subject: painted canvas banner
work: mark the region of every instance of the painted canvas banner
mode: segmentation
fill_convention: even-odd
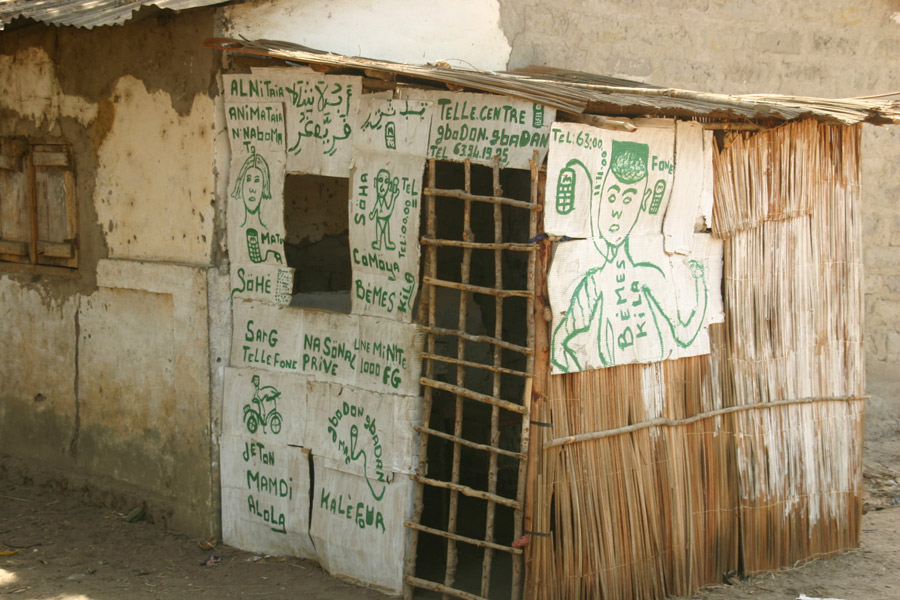
[[[284,105],[285,135],[284,149],[287,153],[287,171],[344,177],[348,175],[352,154],[352,135],[362,91],[361,77],[333,76],[310,72],[304,69],[287,68],[283,69],[258,69],[248,75],[225,75],[225,103],[263,103],[280,102]]]
[[[429,108],[431,103],[413,100],[398,100],[374,98],[368,94],[360,100],[359,109],[353,144],[356,149],[392,153],[397,152],[414,155],[424,158],[427,152],[432,112]]]
[[[248,550],[315,558],[316,554],[309,533],[309,453],[303,449],[286,445],[260,442],[254,437],[224,435],[221,440],[223,536],[224,543]]]
[[[279,373],[257,369],[241,369],[228,367],[225,371],[225,391],[223,413],[223,433],[236,436],[251,436],[262,443],[287,444],[310,447],[306,443],[307,401],[309,377],[295,374]]]
[[[230,259],[233,265],[243,265],[254,264],[285,265],[284,242],[285,232],[282,200],[285,170],[283,153],[274,152],[266,155],[258,153],[233,152],[229,185],[228,226]],[[237,287],[237,281],[232,277],[232,288]]]
[[[309,424],[306,441],[315,454],[333,460],[335,469],[364,477],[376,488],[390,482],[395,472],[412,473],[418,444],[413,427],[421,422],[421,399],[414,396],[389,396],[349,386],[316,382],[311,382],[309,394]]]
[[[637,133],[614,132],[581,125],[554,124],[548,167],[548,202],[544,224],[549,233],[584,239],[558,244],[548,277],[552,314],[551,364],[553,373],[573,372],[631,363],[643,363],[709,353],[708,323],[721,318],[721,243],[704,234],[692,233],[699,214],[703,177],[676,176],[674,121],[640,121]],[[692,143],[680,145],[679,162],[694,170],[703,161],[702,132]],[[678,254],[666,252],[666,237],[673,241]],[[669,201],[673,195],[680,200],[670,210]],[[672,190],[673,180],[688,189]]]
[[[225,103],[225,111],[229,142],[231,146],[232,152],[257,153],[268,154],[274,152],[283,153],[285,146],[285,136],[284,109],[282,103],[260,102],[236,102]]]
[[[665,236],[665,248],[668,253],[688,254],[691,248],[693,233],[697,226],[706,229],[710,226],[713,194],[713,131],[704,130],[702,124],[688,121],[676,121],[676,153],[677,159],[671,196],[663,225],[663,232]]]
[[[225,401],[220,456],[223,497],[223,525],[227,542],[255,551],[286,553],[323,560],[320,547],[313,549],[309,535],[309,493],[321,502],[322,490],[336,489],[337,508],[333,511],[326,500],[326,514],[349,514],[356,523],[358,502],[369,503],[359,512],[358,521],[379,531],[389,525],[383,515],[396,516],[398,487],[391,485],[398,473],[412,473],[418,444],[413,427],[421,421],[421,400],[413,396],[389,395],[337,384],[317,382],[308,376],[256,369],[228,368],[225,373]],[[330,485],[318,475],[328,460],[328,469],[354,475],[349,485]],[[314,489],[310,487],[309,452],[319,459]],[[338,560],[338,568],[349,569]]]
[[[555,118],[556,110],[543,105],[484,94],[410,90],[403,95],[411,99],[430,101],[434,111],[427,157],[460,162],[468,158],[475,164],[491,164],[494,156],[499,156],[500,166],[527,170],[535,149],[539,152],[539,163],[546,156],[550,135],[550,128]]]
[[[359,151],[351,176],[350,223],[349,233],[354,281],[353,285],[352,304],[354,313],[386,317],[405,322],[412,321],[412,308],[418,284],[419,264],[419,246],[418,241],[424,160],[421,156],[367,152]]]
[[[260,264],[232,264],[232,285],[231,298],[260,300],[276,304],[287,304],[291,303],[294,274],[294,269],[286,266],[273,266],[264,263]]]
[[[551,148],[548,160],[547,197],[544,220],[546,233],[578,238],[602,237],[611,244],[619,244],[628,233],[660,233],[670,196],[675,169],[675,126],[672,120],[636,120],[639,129],[634,132],[613,131],[572,123],[553,123]]]
[[[279,372],[307,374],[317,381],[340,383],[378,392],[402,395],[418,395],[422,337],[417,326],[376,318],[273,305],[250,301],[234,302],[233,311],[234,335],[232,342],[232,362],[233,366],[250,367]]]
[[[391,483],[372,489],[365,478],[331,468],[331,461],[314,455],[316,488],[313,500],[311,536],[315,542],[318,560],[330,574],[366,582],[393,594],[399,594],[402,588],[405,550],[404,546],[405,530],[404,524],[412,511],[413,482],[406,475],[397,475]]]

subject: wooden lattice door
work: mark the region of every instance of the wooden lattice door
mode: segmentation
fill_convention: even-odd
[[[534,367],[534,320],[533,315],[538,198],[538,165],[534,159],[530,171],[501,169],[496,160],[491,167],[432,161],[428,163],[424,232],[421,241],[424,254],[424,272],[419,315],[426,334],[422,381],[424,401],[416,491],[413,515],[408,523],[410,538],[404,596],[409,598],[439,593],[445,598],[520,598],[523,576],[523,552],[513,543],[522,536],[532,374]]]

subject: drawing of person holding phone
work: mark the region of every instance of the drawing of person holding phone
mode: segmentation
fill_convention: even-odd
[[[270,255],[274,257],[277,263],[282,264],[283,260],[280,253],[274,250],[268,249],[264,256],[260,244],[260,230],[269,230],[262,220],[261,209],[264,200],[271,200],[270,172],[268,164],[262,155],[252,152],[244,162],[235,181],[231,196],[235,199],[242,201],[244,209],[244,217],[240,227],[246,231],[247,248],[250,260],[254,263],[264,262]]]

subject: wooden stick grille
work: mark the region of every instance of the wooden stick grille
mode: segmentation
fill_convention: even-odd
[[[426,416],[420,428],[420,458],[415,480],[417,484],[413,514],[408,524],[412,548],[407,562],[404,597],[411,598],[416,588],[438,592],[447,598],[521,597],[523,551],[511,543],[522,536],[531,377],[533,369],[533,298],[536,243],[514,241],[513,232],[505,229],[509,211],[525,211],[528,241],[535,238],[540,208],[536,201],[539,164],[533,164],[522,199],[504,196],[500,163],[495,159],[490,169],[490,182],[475,182],[474,167],[466,160],[462,165],[462,190],[438,184],[439,163],[429,162],[428,184],[424,190],[427,218],[421,242],[425,257],[420,316],[426,336],[425,369],[422,378]],[[420,533],[441,541],[446,557],[439,577],[423,577],[416,566]],[[461,219],[461,233],[447,234],[436,217],[439,203],[454,205]],[[445,479],[427,460],[430,444],[445,443],[449,463]],[[446,503],[440,526],[422,521],[430,517],[424,498],[436,498],[434,491],[425,494],[427,489],[440,491]],[[453,294],[459,313],[451,327],[437,305]],[[440,264],[439,252],[458,252],[458,272]],[[484,469],[483,477],[474,477],[465,457],[484,456],[475,463]],[[473,548],[480,558],[477,572],[467,573]],[[527,261],[506,260],[505,253],[527,253]],[[473,331],[472,322],[479,314],[485,330]],[[463,513],[471,521],[477,512],[476,526],[464,524]],[[510,481],[501,488],[501,470]],[[519,303],[510,314],[510,301]],[[507,284],[519,280],[521,289]],[[479,534],[462,533],[474,527]],[[478,222],[473,222],[477,204]],[[467,547],[465,562],[461,551]]]

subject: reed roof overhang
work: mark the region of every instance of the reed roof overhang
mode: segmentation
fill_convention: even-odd
[[[370,78],[393,81],[399,84],[437,86],[455,91],[471,91],[492,93],[543,104],[563,112],[578,115],[599,115],[696,117],[734,121],[786,121],[809,118],[851,125],[862,122],[878,124],[900,123],[900,92],[868,97],[833,99],[767,94],[730,95],[661,87],[588,73],[545,67],[531,67],[511,71],[497,72],[452,68],[448,65],[414,65],[360,57],[349,57],[282,41],[215,38],[206,41],[206,46],[229,52],[269,57],[310,66],[318,70],[342,73],[357,73]]]

